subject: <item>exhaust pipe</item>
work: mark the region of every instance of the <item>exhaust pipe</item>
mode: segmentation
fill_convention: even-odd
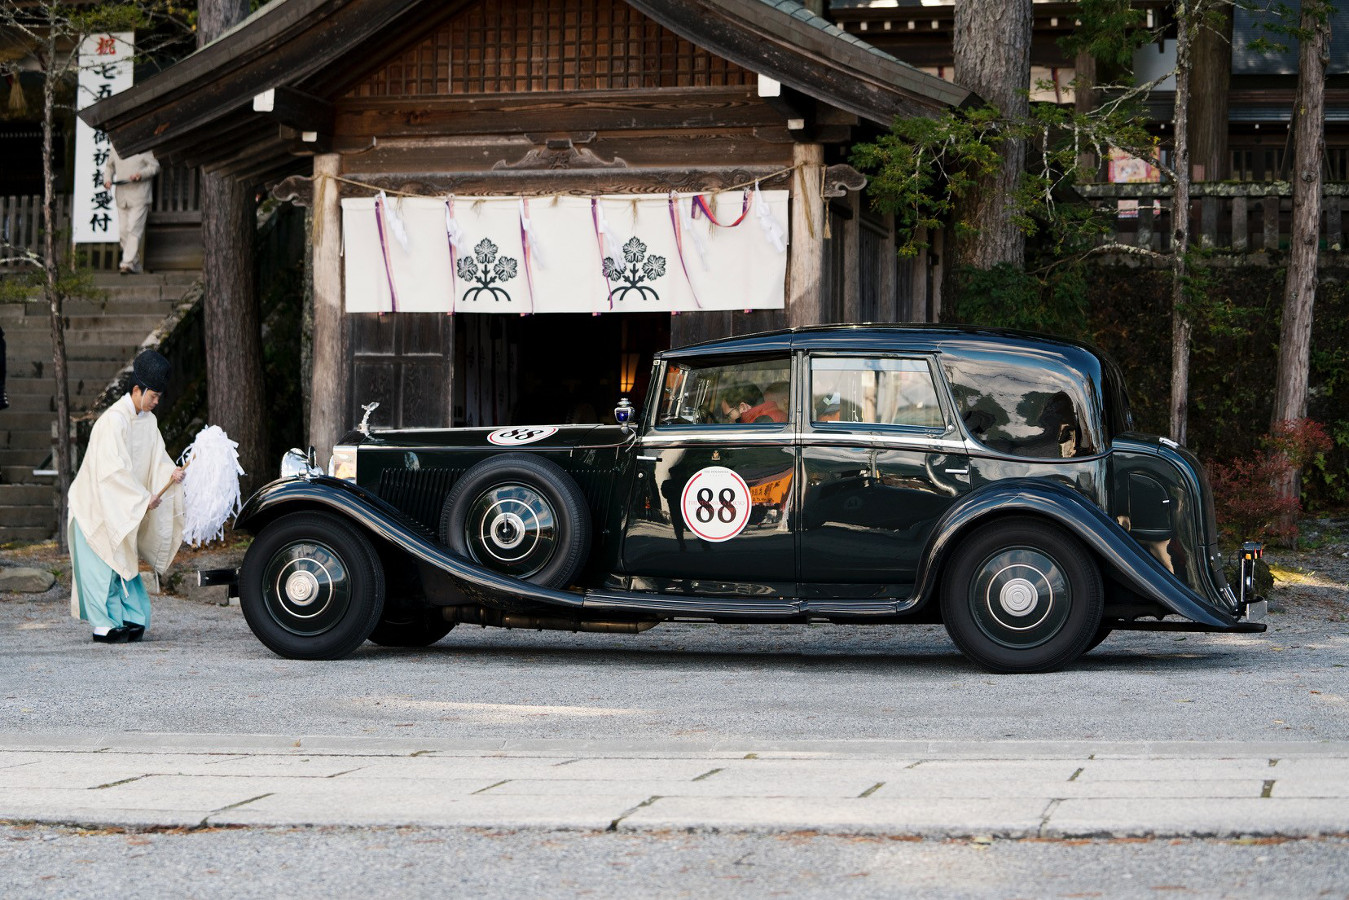
[[[552,630],[579,632],[636,634],[649,630],[659,623],[655,620],[635,621],[599,621],[560,617],[531,616],[472,606],[450,606],[441,609],[445,621],[511,629]]]

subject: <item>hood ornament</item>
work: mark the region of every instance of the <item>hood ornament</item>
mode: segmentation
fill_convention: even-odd
[[[379,402],[375,401],[360,407],[364,410],[364,414],[357,428],[360,433],[366,436],[370,435],[369,424],[369,420],[372,412],[380,406]]]

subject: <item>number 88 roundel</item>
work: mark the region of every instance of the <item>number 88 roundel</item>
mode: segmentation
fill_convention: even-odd
[[[715,466],[701,469],[690,478],[682,493],[681,508],[685,524],[697,537],[710,542],[723,542],[733,538],[743,531],[749,519],[751,498],[748,485],[737,473],[727,467]]]

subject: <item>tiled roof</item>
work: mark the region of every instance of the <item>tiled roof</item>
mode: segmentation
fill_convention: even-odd
[[[893,56],[846,32],[808,9],[798,0],[760,0],[765,4],[819,29],[829,35],[843,41],[853,44],[870,53],[889,61],[907,65]]]

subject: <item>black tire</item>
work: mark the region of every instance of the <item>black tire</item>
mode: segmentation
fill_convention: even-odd
[[[470,468],[453,488],[443,504],[439,535],[448,548],[488,569],[553,589],[570,585],[585,565],[591,542],[590,510],[576,482],[559,466],[549,460],[522,454],[508,454],[487,459]]]
[[[445,636],[458,623],[445,621],[438,609],[427,610],[421,609],[393,615],[387,615],[379,621],[369,636],[370,641],[382,646],[411,648],[428,646],[435,643]]]
[[[1113,629],[1106,625],[1100,625],[1095,634],[1083,652],[1089,652],[1097,647],[1107,639],[1112,634]]]
[[[382,616],[385,590],[383,566],[371,543],[359,529],[337,516],[314,511],[285,515],[264,528],[247,551],[239,576],[240,604],[248,624],[260,641],[279,656],[295,659],[339,659],[347,656],[366,640]]]
[[[960,543],[942,581],[941,606],[945,627],[958,648],[974,662],[994,673],[1036,673],[1058,670],[1083,654],[1100,628],[1103,606],[1102,580],[1094,558],[1076,539],[1054,524],[1028,517],[1010,517],[978,528]]]

